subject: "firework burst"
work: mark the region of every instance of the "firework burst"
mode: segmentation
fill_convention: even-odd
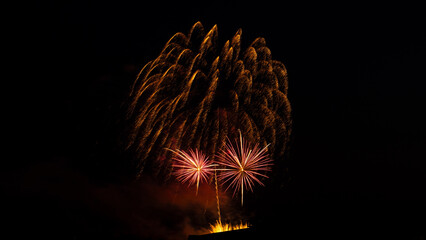
[[[268,151],[274,159],[283,159],[286,144],[291,133],[291,108],[288,96],[288,86],[287,71],[283,63],[272,58],[271,50],[267,46],[264,38],[256,38],[246,49],[242,49],[242,29],[237,30],[234,36],[223,44],[218,39],[218,28],[215,24],[210,30],[204,28],[201,22],[196,22],[187,34],[178,32],[168,41],[158,56],[144,66],[131,87],[126,104],[126,113],[123,148],[133,156],[130,163],[137,177],[145,171],[160,175],[169,176],[172,155],[164,149],[203,149],[208,156],[214,156],[225,147],[226,136],[234,136],[238,134],[235,130],[240,129],[245,138],[252,143],[257,142],[263,146],[269,143]]]
[[[223,184],[229,184],[226,190],[230,188],[234,188],[234,195],[239,191],[241,191],[241,203],[243,206],[243,199],[244,189],[248,189],[253,192],[253,186],[257,183],[264,186],[259,177],[267,177],[266,175],[260,172],[271,171],[272,161],[267,152],[267,148],[269,144],[265,147],[261,149],[257,143],[251,148],[250,144],[242,138],[241,131],[238,140],[235,141],[235,147],[229,139],[227,139],[227,143],[224,150],[221,151],[217,156],[219,164],[225,167],[220,173],[219,177]]]
[[[193,150],[189,150],[189,153],[179,150],[169,150],[175,153],[175,155],[172,160],[174,161],[172,167],[177,169],[174,172],[174,174],[179,181],[183,183],[187,182],[191,185],[196,184],[196,193],[198,196],[198,190],[200,182],[207,181],[211,174],[213,173],[215,164],[211,164],[213,163],[202,152],[197,149]]]

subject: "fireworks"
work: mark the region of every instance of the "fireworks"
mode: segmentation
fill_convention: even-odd
[[[225,183],[229,183],[227,189],[232,188],[234,189],[234,196],[237,191],[241,191],[241,203],[243,206],[243,201],[244,189],[248,189],[253,192],[253,186],[256,182],[264,187],[264,184],[260,181],[259,177],[268,177],[260,172],[271,171],[270,167],[272,164],[272,160],[267,153],[267,146],[261,149],[257,143],[253,148],[245,141],[240,132],[239,141],[235,141],[235,148],[229,138],[224,151],[223,149],[218,156],[218,163],[225,167],[221,172],[219,178]]]
[[[198,190],[200,182],[206,181],[214,170],[213,167],[217,164],[212,164],[210,160],[201,152],[197,149],[195,149],[195,153],[193,150],[189,150],[189,153],[179,150],[175,151],[168,149],[176,154],[174,158],[175,164],[172,166],[177,169],[175,172],[177,179],[183,183],[187,182],[191,185],[196,183],[196,193],[198,196]]]
[[[124,148],[134,157],[135,163],[131,166],[137,176],[146,170],[152,173],[167,176],[171,168],[171,153],[163,149],[203,149],[208,156],[215,156],[226,144],[226,137],[236,137],[240,128],[245,138],[251,142],[257,142],[264,146],[269,143],[268,150],[274,159],[283,159],[285,147],[291,133],[291,109],[287,94],[288,90],[287,71],[283,63],[272,59],[271,52],[263,38],[256,38],[246,50],[241,49],[242,29],[238,30],[230,40],[219,46],[217,25],[206,31],[201,23],[197,22],[191,29],[189,34],[177,33],[167,42],[158,57],[147,63],[142,69],[132,86],[126,104],[127,110]]]
[[[225,191],[230,188],[234,188],[234,196],[237,191],[241,191],[241,203],[243,206],[243,201],[244,189],[248,188],[251,192],[255,183],[265,186],[258,177],[268,177],[261,172],[271,171],[272,161],[267,152],[268,145],[261,149],[257,143],[252,147],[248,142],[244,140],[240,131],[239,140],[235,140],[235,147],[229,139],[225,147],[217,156],[217,164],[212,162],[201,152],[197,149],[194,151],[190,150],[189,154],[181,150],[173,151],[176,155],[173,159],[177,162],[172,166],[176,168],[175,174],[180,182],[190,182],[190,184],[196,184],[198,190],[200,181],[206,181],[213,171],[217,170],[221,172],[219,178],[223,184],[230,183]],[[213,168],[217,166],[222,166],[219,168]]]
[[[131,87],[128,98],[124,105],[126,109],[124,149],[135,162],[129,162],[137,177],[146,171],[154,175],[170,176],[170,169],[180,182],[196,185],[197,193],[200,183],[208,180],[215,170],[219,176],[215,180],[219,221],[215,226],[219,229],[236,229],[227,224],[221,225],[217,180],[228,185],[226,189],[232,188],[235,194],[241,191],[241,205],[245,189],[252,191],[255,184],[263,185],[262,180],[272,164],[272,158],[282,161],[285,149],[291,133],[291,106],[287,97],[288,91],[287,71],[283,63],[272,59],[271,52],[264,38],[256,38],[245,50],[241,48],[242,29],[238,29],[233,37],[219,47],[218,28],[215,24],[210,30],[206,32],[201,22],[196,22],[188,34],[176,33],[166,44],[158,56],[143,67]],[[234,146],[228,138],[237,138]],[[178,149],[192,149],[187,152]],[[249,143],[257,143],[252,147]]]
[[[241,203],[243,206],[243,199],[244,189],[248,188],[251,192],[255,183],[265,186],[258,177],[268,177],[260,172],[271,171],[272,161],[267,152],[268,145],[261,149],[257,143],[252,147],[248,142],[244,140],[240,131],[239,140],[235,140],[235,147],[228,137],[225,149],[220,152],[217,156],[217,164],[209,160],[202,152],[197,149],[189,151],[189,154],[180,150],[175,151],[168,149],[176,154],[173,160],[176,162],[173,165],[178,180],[182,182],[188,182],[197,186],[197,194],[200,181],[207,181],[212,172],[217,170],[221,171],[219,178],[223,184],[230,183],[225,191],[230,188],[234,189],[234,196],[237,191],[241,191]],[[222,166],[219,168],[213,168],[217,166]]]
[[[249,228],[249,225],[246,223],[241,223],[237,225],[233,225],[229,223],[224,223],[224,224],[220,221],[216,221],[216,222],[214,225],[210,224],[210,228],[209,232],[212,233],[216,233],[228,231],[244,229]]]

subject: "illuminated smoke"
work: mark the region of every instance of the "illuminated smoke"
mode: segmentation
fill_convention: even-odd
[[[206,33],[201,23],[197,22],[191,29],[188,35],[178,32],[166,43],[159,56],[146,64],[140,72],[130,91],[127,107],[128,137],[125,148],[135,156],[135,167],[139,176],[146,169],[156,174],[170,174],[172,153],[165,149],[200,149],[209,156],[213,156],[226,145],[226,137],[237,138],[239,128],[247,141],[265,146],[269,143],[268,151],[276,161],[281,161],[291,130],[291,109],[287,94],[288,87],[287,72],[284,64],[271,58],[271,53],[263,38],[256,38],[245,51],[241,51],[241,28],[237,31],[233,38],[221,47],[218,46],[218,29],[216,25]]]

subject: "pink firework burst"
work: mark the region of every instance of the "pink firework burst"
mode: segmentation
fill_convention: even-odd
[[[235,147],[228,137],[227,142],[224,150],[223,150],[217,155],[218,163],[224,167],[221,171],[219,177],[223,184],[227,183],[229,184],[225,191],[230,188],[234,188],[234,196],[239,191],[241,191],[241,203],[243,206],[243,199],[244,189],[248,189],[253,192],[253,186],[257,183],[264,186],[259,177],[264,177],[268,178],[265,174],[260,172],[271,171],[271,166],[273,165],[272,160],[267,152],[267,148],[269,144],[265,147],[261,149],[257,143],[251,148],[250,144],[243,139],[240,131],[239,141],[235,140]]]
[[[207,156],[197,149],[194,151],[190,149],[188,153],[184,151],[178,150],[169,150],[175,153],[175,155],[172,160],[173,160],[173,167],[176,168],[174,174],[179,181],[183,183],[187,182],[191,185],[196,184],[196,195],[198,195],[198,190],[200,182],[207,181],[210,176],[214,170],[213,167],[217,165],[212,163],[211,159],[210,161]]]

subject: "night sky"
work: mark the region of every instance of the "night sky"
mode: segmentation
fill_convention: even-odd
[[[240,27],[242,31],[243,50],[257,37],[264,37],[272,53],[272,58],[283,62],[288,69],[289,95],[293,110],[293,130],[288,152],[288,181],[279,192],[259,190],[264,196],[258,206],[247,207],[263,212],[253,219],[264,232],[277,225],[290,235],[302,232],[314,236],[336,233],[343,234],[343,239],[375,229],[380,236],[394,235],[395,231],[410,239],[425,239],[420,226],[426,226],[419,216],[426,215],[426,106],[425,82],[426,50],[425,15],[418,12],[419,6],[348,4],[340,5],[322,3],[248,2],[217,1],[194,4],[177,1],[172,3],[136,1],[52,1],[28,5],[12,19],[13,44],[16,86],[13,99],[14,130],[10,141],[15,143],[1,170],[1,184],[10,234],[62,239],[126,239],[165,238],[158,231],[181,236],[176,223],[185,215],[199,216],[198,210],[192,209],[192,197],[185,195],[178,202],[179,212],[169,213],[167,200],[177,186],[173,184],[164,186],[149,179],[137,182],[132,181],[117,143],[120,139],[122,103],[139,70],[150,60],[155,58],[169,38],[176,32],[187,33],[195,21],[201,21],[207,30],[217,23],[220,41],[229,40]],[[207,213],[215,208],[210,204]],[[164,224],[164,215],[169,216]]]

